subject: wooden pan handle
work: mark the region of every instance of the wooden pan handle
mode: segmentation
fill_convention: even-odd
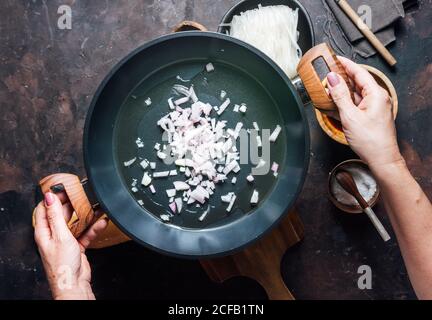
[[[319,61],[324,61],[329,72],[335,72],[342,76],[348,85],[353,98],[353,92],[350,86],[347,75],[344,68],[338,59],[332,48],[328,44],[324,43],[312,48],[304,55],[299,64],[297,70],[305,88],[309,95],[312,102],[317,109],[328,111],[337,110],[336,106],[331,98],[327,93],[323,84],[326,74],[319,75],[314,64]]]
[[[64,190],[68,197],[75,212],[68,224],[73,235],[77,238],[92,224],[95,222],[95,213],[87,197],[81,182],[77,175],[61,173],[48,176],[40,181],[39,184],[43,193],[51,192],[56,193],[56,190]]]
[[[75,238],[77,238],[86,230],[97,221],[108,217],[103,213],[96,215],[94,210],[87,196],[82,183],[82,182],[77,175],[60,173],[49,176],[41,180],[39,184],[43,193],[49,192],[57,193],[60,191],[64,191],[68,197],[74,210],[74,212],[71,218],[68,222],[68,226]],[[121,232],[113,222],[109,220],[107,228],[91,243],[89,248],[93,249],[97,249],[109,247],[132,240]]]
[[[208,31],[208,29],[206,27],[199,23],[194,21],[183,21],[178,24],[178,25],[174,27],[173,31],[174,33],[178,32],[187,31]]]

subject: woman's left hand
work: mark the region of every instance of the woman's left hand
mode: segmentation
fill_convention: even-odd
[[[86,249],[89,245],[97,236],[101,232],[106,228],[108,222],[104,219],[100,220],[88,229],[81,237],[77,239],[73,236],[68,227],[66,221],[69,221],[73,212],[73,209],[64,193],[58,196],[52,193],[46,193],[44,201],[37,206],[35,214],[35,238],[47,276],[52,293],[54,299],[67,300],[80,300],[95,299],[94,295],[91,288],[91,269],[85,253]]]

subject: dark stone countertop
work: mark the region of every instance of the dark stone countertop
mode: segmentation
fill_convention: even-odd
[[[114,65],[130,51],[149,40],[170,31],[174,25],[185,19],[201,21],[214,31],[221,17],[236,1],[184,0],[82,1],[37,0],[33,1],[0,1],[0,8],[0,243],[0,299],[42,299],[50,297],[44,273],[33,242],[31,215],[35,200],[35,184],[42,176],[57,172],[69,172],[84,175],[82,156],[82,133],[86,111],[97,86]],[[415,299],[396,241],[384,244],[364,216],[351,217],[341,214],[326,198],[326,182],[329,171],[338,163],[355,156],[348,149],[333,142],[322,132],[309,107],[312,144],[309,174],[297,206],[305,225],[306,237],[302,243],[288,251],[282,264],[282,272],[287,285],[298,299]],[[212,283],[197,262],[180,260],[159,255],[132,242],[113,248],[88,253],[93,269],[94,290],[98,298],[265,298],[265,293],[256,283],[247,279],[234,279],[222,285]],[[403,152],[411,170],[428,195],[432,197],[432,125],[432,111],[429,97],[432,89],[432,66],[430,54],[432,47],[432,0],[420,0],[420,9],[409,13],[405,19],[397,24],[397,42],[389,47],[400,63],[394,71],[390,70],[379,57],[368,59],[367,63],[384,71],[396,85],[400,101],[398,131]],[[317,41],[328,41],[329,35],[338,42],[345,55],[352,58],[349,46],[343,40],[339,31],[320,0],[302,0],[314,22]],[[62,3],[72,6],[73,30],[58,30],[57,25],[57,9]],[[373,289],[362,291],[357,288],[358,267],[364,264],[370,265],[373,272]],[[375,209],[389,230],[389,222],[381,204]]]

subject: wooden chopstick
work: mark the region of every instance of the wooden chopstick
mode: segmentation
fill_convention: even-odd
[[[359,30],[369,41],[379,53],[380,53],[390,66],[393,66],[397,64],[397,61],[383,44],[375,35],[370,29],[362,20],[349,4],[346,0],[335,0],[340,7],[356,26]]]

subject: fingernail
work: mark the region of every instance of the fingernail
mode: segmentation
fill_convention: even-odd
[[[340,82],[340,80],[338,76],[335,72],[330,72],[327,76],[328,81],[331,87],[337,86]]]
[[[48,208],[50,206],[54,203],[55,199],[54,196],[51,192],[47,192],[44,197],[45,204]]]

